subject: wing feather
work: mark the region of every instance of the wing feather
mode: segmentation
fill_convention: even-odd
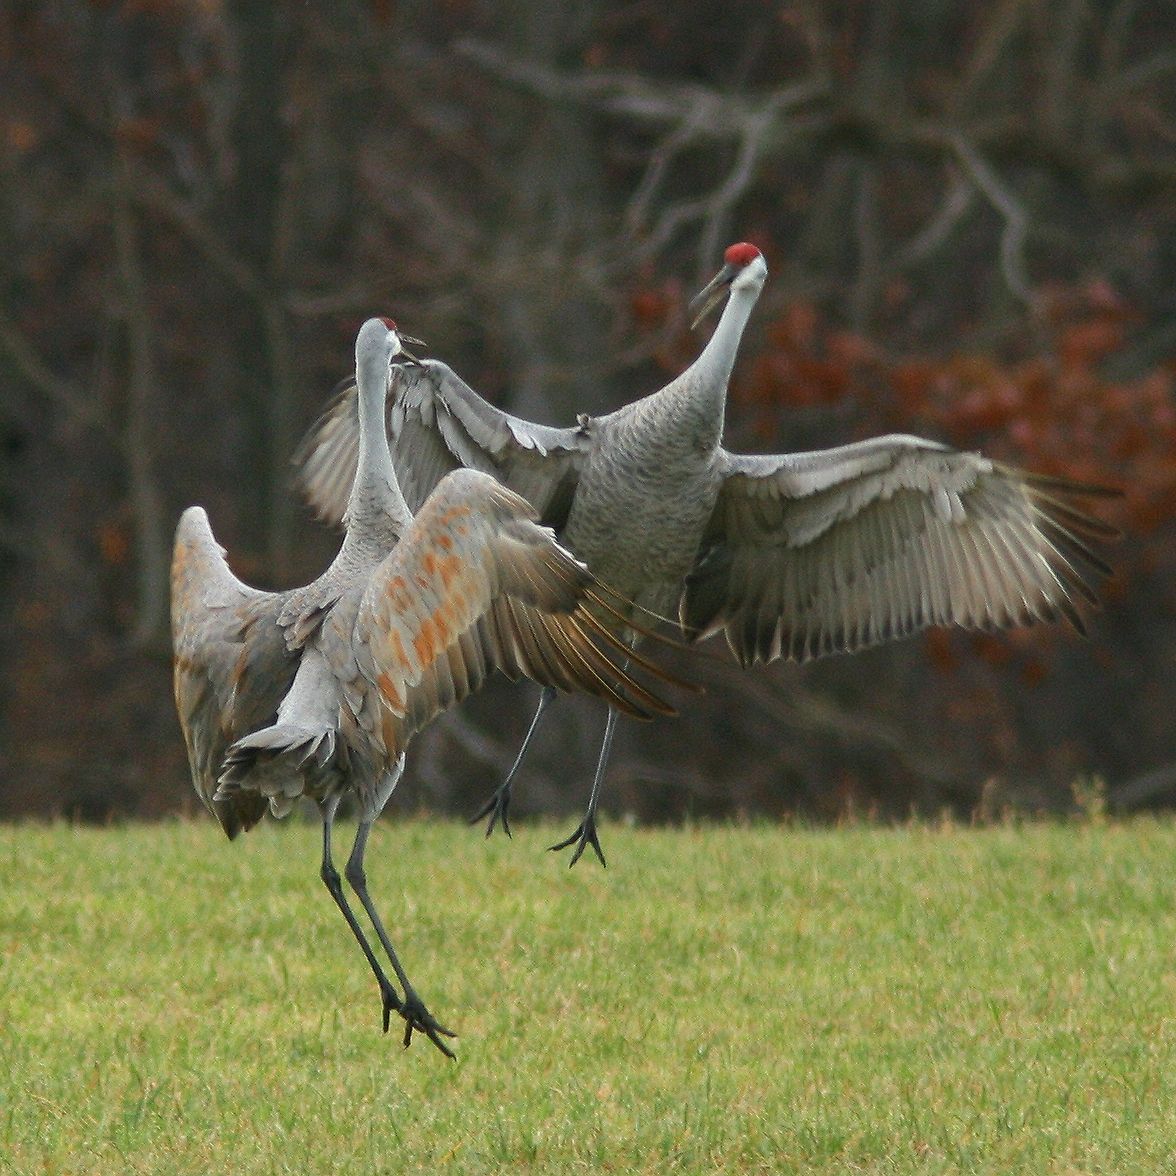
[[[377,568],[363,595],[355,622],[353,648],[368,690],[379,694],[384,744],[392,757],[403,751],[412,735],[434,716],[463,699],[495,668],[510,677],[527,676],[558,689],[590,691],[637,718],[673,710],[624,668],[631,651],[592,617],[594,580],[587,568],[556,542],[552,530],[535,522],[535,512],[524,499],[481,472],[465,469],[448,475],[431,495],[396,548]],[[660,671],[640,658],[641,667],[661,677]]]
[[[240,794],[228,799],[215,800],[218,773],[227,747],[245,734],[271,722],[284,695],[293,683],[298,657],[289,651],[277,619],[284,597],[250,588],[232,574],[201,507],[190,507],[183,513],[177,528],[171,571],[171,619],[174,657],[173,681],[177,711],[186,744],[193,784],[203,803],[215,814],[230,839],[257,822],[267,809],[267,800],[255,794]]]
[[[390,446],[402,490],[411,510],[416,513],[446,474],[462,466],[490,474],[535,505],[543,524],[562,527],[590,443],[582,429],[547,426],[519,419],[489,404],[443,363],[428,359],[420,363],[395,366],[385,413]],[[341,520],[351,488],[358,456],[358,419],[355,383],[347,381],[302,442],[294,458],[305,495],[320,517],[333,522]]]
[[[859,649],[942,623],[987,630],[1064,617],[1082,633],[1085,625],[1079,605],[1097,606],[1094,583],[1112,570],[1091,544],[1115,537],[1115,528],[1085,513],[1073,500],[1108,490],[1030,474],[917,437],[893,435],[835,449],[790,455],[748,457],[723,453],[722,488],[681,601],[682,623],[695,640],[723,630],[737,657],[746,665],[783,656],[799,659]]]

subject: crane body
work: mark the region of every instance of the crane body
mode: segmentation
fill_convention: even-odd
[[[234,577],[200,507],[188,507],[179,522],[171,574],[175,694],[196,790],[231,837],[257,822],[266,810],[283,817],[303,795],[317,803],[322,819],[321,877],[363,952],[380,988],[385,1032],[394,1012],[405,1021],[404,1045],[418,1029],[449,1057],[448,1031],[436,1021],[412,987],[369,894],[363,864],[370,830],[402,775],[406,745],[416,731],[477,688],[494,668],[514,677],[526,674],[550,689],[585,690],[640,718],[672,709],[626,672],[632,654],[595,615],[611,613],[593,575],[540,525],[530,504],[485,473],[461,468],[442,478],[413,516],[400,490],[385,435],[384,406],[390,386],[408,370],[392,363],[404,348],[390,319],[365,322],[356,342],[358,460],[352,470],[342,546],[327,570],[308,586],[281,593],[260,593]],[[331,832],[340,801],[348,793],[356,797],[360,822],[345,872],[398,979],[400,991],[390,981],[347,900],[331,851]]]

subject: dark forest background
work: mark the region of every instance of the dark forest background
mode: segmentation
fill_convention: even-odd
[[[8,0],[0,23],[0,815],[55,813],[100,820],[194,807],[171,698],[166,583],[172,527],[185,504],[204,503],[239,575],[266,588],[308,581],[329,561],[337,538],[310,518],[292,489],[292,451],[352,362],[354,330],[371,313],[391,314],[488,397],[520,414],[560,424],[651,392],[690,362],[706,336],[688,331],[685,305],[736,239],[758,243],[771,268],[732,382],[727,439],[732,449],[775,450],[833,445],[888,430],[922,433],[1029,467],[1123,486],[1125,497],[1097,508],[1126,532],[1089,642],[1047,627],[995,637],[939,632],[850,658],[740,672],[717,642],[673,664],[707,684],[676,721],[621,725],[605,805],[647,820],[711,814],[1058,810],[1106,785],[1108,803],[1124,808],[1176,799],[1176,8],[1133,0],[813,0],[277,2],[273,0]],[[437,724],[415,743],[397,804],[469,813],[506,770],[532,712],[534,687],[500,684]],[[554,709],[515,794],[518,813],[580,808],[605,718],[601,705],[575,699]]]

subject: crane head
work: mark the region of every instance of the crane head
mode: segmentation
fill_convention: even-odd
[[[404,346],[405,342],[421,347],[427,347],[426,343],[421,339],[402,333],[393,319],[383,316],[379,319],[396,338],[398,345],[393,352],[393,358],[398,355],[402,355],[415,364],[420,362],[418,358]]]
[[[426,347],[425,341],[402,333],[395,320],[382,315],[364,323],[355,342],[355,356],[358,361],[361,350],[375,354],[382,349],[387,349],[389,364],[401,356],[413,363],[420,363],[419,359],[406,347],[404,343],[412,343],[416,347]]]
[[[689,305],[693,316],[691,327],[695,329],[702,320],[743,275],[748,275],[750,281],[755,283],[757,291],[767,273],[766,264],[759,249],[750,243],[741,242],[730,246],[724,251],[724,264],[717,274],[691,301]]]
[[[421,362],[403,345],[406,339],[415,344],[421,341],[401,334],[394,320],[384,317],[374,317],[364,322],[357,335],[355,348],[357,381],[362,369],[371,385],[381,384],[386,391],[391,377],[391,367],[401,357],[413,363]]]

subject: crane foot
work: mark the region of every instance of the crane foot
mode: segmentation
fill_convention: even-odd
[[[603,854],[597,833],[594,816],[588,814],[574,832],[566,839],[549,847],[550,851],[557,851],[576,845],[569,863],[569,868],[575,865],[582,855],[586,846],[591,846],[603,867],[607,867],[607,863]]]
[[[396,992],[385,978],[378,977],[381,992],[382,1004],[383,1032],[388,1034],[390,1027],[390,1020],[392,1012],[401,1013],[403,1004]]]
[[[441,1037],[456,1038],[455,1033],[440,1025],[428,1010],[415,991],[410,989],[397,1012],[405,1021],[403,1044],[406,1049],[411,1043],[413,1030],[420,1031],[447,1057],[453,1060],[456,1056]]]
[[[470,820],[470,824],[475,824],[485,817],[489,817],[485,835],[486,839],[490,837],[497,823],[501,822],[502,828],[508,837],[512,836],[508,819],[508,811],[510,799],[510,788],[505,785],[495,791],[486,803]]]

